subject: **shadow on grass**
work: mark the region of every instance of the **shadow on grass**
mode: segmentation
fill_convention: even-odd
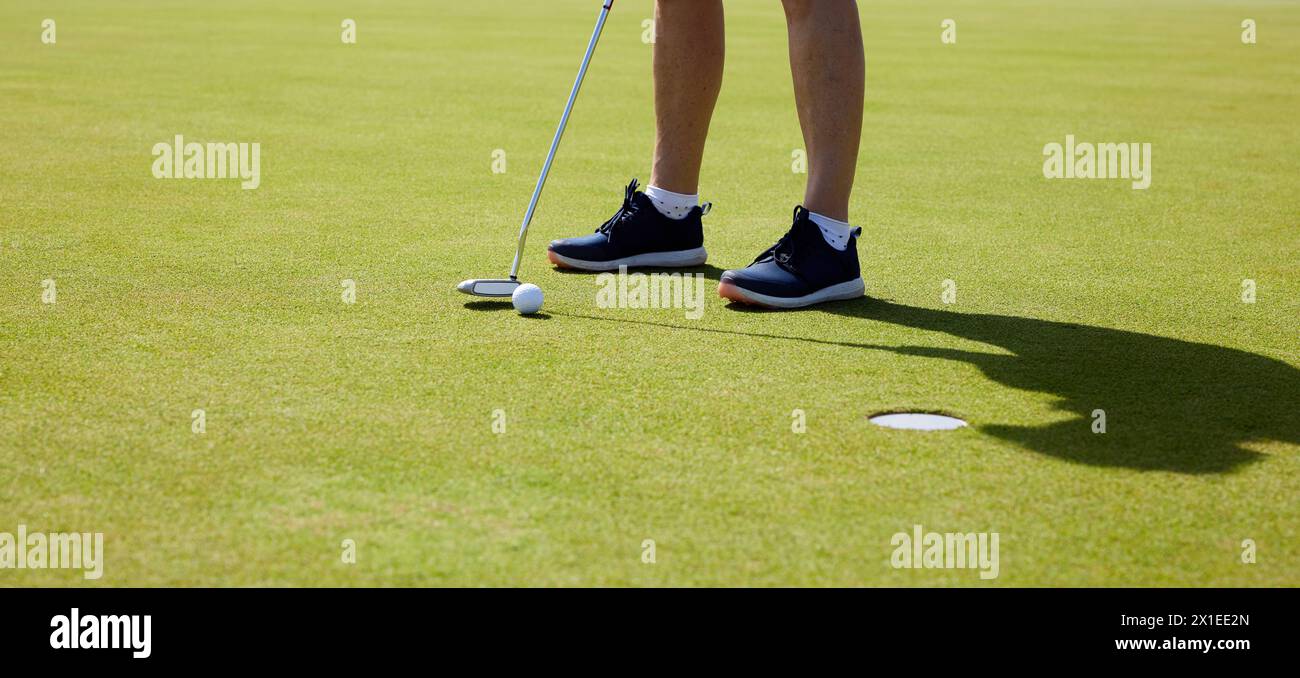
[[[514,311],[513,305],[510,299],[504,297],[497,300],[489,301],[472,301],[463,303],[463,307],[470,310],[483,311]],[[522,318],[533,320],[549,320],[552,316],[549,314],[540,312],[531,314],[520,314]]]
[[[1013,355],[917,346],[890,346],[746,332],[607,317],[579,316],[607,321],[642,323],[691,330],[809,342],[973,364],[992,381],[1017,389],[1047,393],[1060,398],[1055,407],[1074,415],[1066,419],[1032,426],[973,422],[980,431],[1044,455],[1087,465],[1196,474],[1231,472],[1264,456],[1242,446],[1246,443],[1271,440],[1300,446],[1300,371],[1282,361],[1234,349],[1120,330],[1011,316],[963,313],[909,306],[866,298],[823,305],[800,312],[820,312],[940,333],[1001,347]],[[1093,433],[1094,410],[1105,410],[1106,433]],[[734,305],[727,308],[745,312],[765,312]]]
[[[497,300],[487,301],[470,301],[463,304],[464,308],[471,310],[482,311],[500,311],[513,310],[513,305],[509,297],[504,297]]]

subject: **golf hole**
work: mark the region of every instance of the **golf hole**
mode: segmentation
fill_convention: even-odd
[[[868,418],[870,422],[879,426],[896,429],[921,430],[931,431],[936,430],[952,430],[968,426],[967,422],[961,419],[946,415],[934,413],[906,412],[892,412],[873,415]]]

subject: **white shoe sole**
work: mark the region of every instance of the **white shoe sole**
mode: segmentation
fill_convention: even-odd
[[[648,253],[607,261],[588,261],[567,257],[548,249],[548,258],[554,265],[569,268],[592,271],[604,271],[617,270],[620,266],[635,267],[690,267],[704,264],[708,258],[704,246],[688,250]]]
[[[829,286],[800,297],[778,297],[761,294],[742,288],[728,281],[719,282],[719,296],[734,301],[773,308],[784,309],[799,308],[815,304],[838,300],[844,300],[862,297],[865,293],[864,279],[860,278]]]

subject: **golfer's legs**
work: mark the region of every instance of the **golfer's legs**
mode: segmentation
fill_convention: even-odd
[[[724,22],[722,0],[656,0],[656,39],[653,55],[656,136],[651,185],[678,193],[693,194],[698,192],[699,175],[710,119],[720,90],[724,56]]]
[[[848,205],[854,177],[861,132],[865,82],[864,53],[857,6],[853,0],[783,0],[788,26],[789,51],[798,114],[809,159],[809,173],[804,202],[806,209],[840,221],[848,221]]]

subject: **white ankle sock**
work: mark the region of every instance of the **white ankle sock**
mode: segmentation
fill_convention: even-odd
[[[854,229],[849,223],[833,219],[817,213],[809,212],[809,219],[818,226],[826,242],[836,250],[843,251],[847,248],[850,238],[854,233]]]
[[[653,203],[660,213],[671,219],[678,220],[685,218],[691,209],[699,205],[698,194],[688,195],[673,192],[651,185],[643,192]]]

